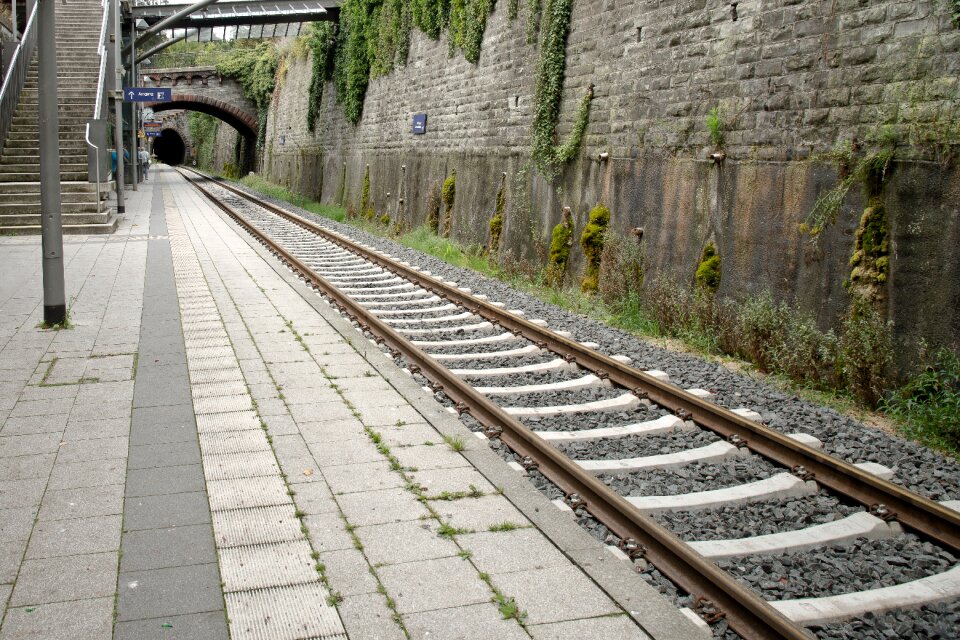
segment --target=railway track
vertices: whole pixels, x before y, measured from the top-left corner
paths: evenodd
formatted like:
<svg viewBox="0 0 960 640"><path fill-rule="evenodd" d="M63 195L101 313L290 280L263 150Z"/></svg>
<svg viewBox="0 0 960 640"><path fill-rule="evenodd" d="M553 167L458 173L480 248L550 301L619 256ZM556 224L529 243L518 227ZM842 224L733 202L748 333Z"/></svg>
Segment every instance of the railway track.
<svg viewBox="0 0 960 640"><path fill-rule="evenodd" d="M960 547L960 514L949 505L939 504L889 481L890 470L875 464L851 464L822 452L819 441L802 433L785 434L760 424L749 409L730 411L713 403L706 391L674 387L663 372L635 370L626 357L608 356L566 334L430 274L223 183L193 173L192 182L216 204L357 323L358 328L383 345L434 392L536 480L578 514L595 519L639 566L649 562L681 589L695 596L709 621L722 620L746 638L805 638L805 626L817 627L864 613L960 600L960 567L954 557ZM865 591L844 591L842 585L821 596L799 587L800 597L781 597L784 587L751 579L752 560L830 547L841 557L853 544L868 560L920 546L940 558L914 579ZM702 530L703 539L681 540L666 526L693 517L715 524L727 516L777 501L800 506L801 520L775 522L770 533L716 537L717 527Z"/></svg>

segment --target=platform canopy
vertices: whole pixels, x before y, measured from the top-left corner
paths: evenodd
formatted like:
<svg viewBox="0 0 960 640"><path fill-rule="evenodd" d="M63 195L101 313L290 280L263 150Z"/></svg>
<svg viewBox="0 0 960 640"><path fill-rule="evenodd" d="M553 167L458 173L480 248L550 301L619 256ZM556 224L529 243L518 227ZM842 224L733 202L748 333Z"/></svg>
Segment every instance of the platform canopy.
<svg viewBox="0 0 960 640"><path fill-rule="evenodd" d="M266 38L298 35L303 23L318 21L336 21L339 16L339 0L237 0L216 2L164 26L174 35L189 34L189 40L195 36L199 40L217 39L215 34L222 33L225 37L229 28L232 38ZM134 4L133 15L138 21L143 20L150 27L170 18L184 9L185 4Z"/></svg>

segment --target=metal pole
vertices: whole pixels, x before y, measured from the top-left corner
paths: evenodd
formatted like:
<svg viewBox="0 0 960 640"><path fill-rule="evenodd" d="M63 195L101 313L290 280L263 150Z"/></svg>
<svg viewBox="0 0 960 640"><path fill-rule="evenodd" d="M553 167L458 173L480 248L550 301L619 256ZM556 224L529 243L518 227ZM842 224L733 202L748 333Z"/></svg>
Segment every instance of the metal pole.
<svg viewBox="0 0 960 640"><path fill-rule="evenodd" d="M12 16L12 37L15 42L18 38L17 9L17 0L11 0Z"/></svg>
<svg viewBox="0 0 960 640"><path fill-rule="evenodd" d="M109 50L110 54L108 63L112 71L111 102L113 106L115 119L114 134L114 144L117 156L116 169L117 213L125 214L124 189L124 174L125 166L123 158L122 121L122 99L117 99L118 92L122 91L122 70L120 53L122 37L122 27L119 0L111 0L111 22L112 38Z"/></svg>
<svg viewBox="0 0 960 640"><path fill-rule="evenodd" d="M130 160L132 167L132 191L138 191L138 178L139 160L137 152L138 114L138 103L132 102L130 111L131 117ZM135 60L136 56L136 47L132 45L136 38L136 17L131 9L130 24L131 41L129 62L130 76L130 86L138 86L137 68Z"/></svg>
<svg viewBox="0 0 960 640"><path fill-rule="evenodd" d="M137 38L135 28L132 33L133 37L131 43L124 53L135 51L135 45L140 44L154 34L166 29L199 10L218 1L219 0L203 0L191 5L153 25L148 28Z"/></svg>
<svg viewBox="0 0 960 640"><path fill-rule="evenodd" d="M135 59L138 64L155 54L163 50L172 45L185 40L194 33L195 29L188 29L184 35L167 40L154 47L140 55Z"/></svg>
<svg viewBox="0 0 960 640"><path fill-rule="evenodd" d="M41 197L42 265L44 308L44 322L49 325L62 324L66 318L65 283L64 279L59 150L59 127L57 97L57 76L55 0L39 0L38 49L39 85L38 95L39 107L39 142Z"/></svg>

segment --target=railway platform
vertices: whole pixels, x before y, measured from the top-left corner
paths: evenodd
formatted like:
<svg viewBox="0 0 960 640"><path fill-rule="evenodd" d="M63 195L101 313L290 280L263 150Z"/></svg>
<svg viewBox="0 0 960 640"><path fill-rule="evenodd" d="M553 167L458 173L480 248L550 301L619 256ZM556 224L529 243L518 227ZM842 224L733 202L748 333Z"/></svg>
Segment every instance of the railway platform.
<svg viewBox="0 0 960 640"><path fill-rule="evenodd" d="M36 638L199 638L504 639L519 638L686 639L710 635L640 578L629 561L604 547L440 406L388 357L168 167L156 166L151 180L129 195L126 216L112 236L68 236L64 242L70 327L55 331L37 326L42 314L39 237L0 238L0 563L1 640Z"/></svg>

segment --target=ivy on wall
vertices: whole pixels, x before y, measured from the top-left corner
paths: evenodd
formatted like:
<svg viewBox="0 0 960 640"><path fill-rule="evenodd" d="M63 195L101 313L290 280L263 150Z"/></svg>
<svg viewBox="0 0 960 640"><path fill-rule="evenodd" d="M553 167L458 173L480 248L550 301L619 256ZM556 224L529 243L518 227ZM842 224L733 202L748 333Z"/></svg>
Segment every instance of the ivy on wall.
<svg viewBox="0 0 960 640"><path fill-rule="evenodd" d="M307 38L308 46L312 56L311 60L312 70L307 113L307 127L310 132L314 133L325 82L332 77L333 63L333 54L336 40L335 25L331 22L315 22L308 25Z"/></svg>
<svg viewBox="0 0 960 640"><path fill-rule="evenodd" d="M340 103L348 120L354 124L358 123L362 115L363 102L370 80L388 74L398 67L406 64L412 29L414 25L431 38L438 39L443 29L448 28L451 54L461 49L466 59L474 64L478 61L487 18L494 8L494 0L344 0L341 6L333 75Z"/></svg>
<svg viewBox="0 0 960 640"><path fill-rule="evenodd" d="M573 0L548 0L543 17L543 30L538 68L532 138L532 154L534 163L541 175L548 179L555 177L561 165L572 159L579 151L589 118L589 111L593 96L593 86L589 87L582 100L572 129L566 141L561 144L556 144L556 130L560 115L566 64L566 42L569 34Z"/></svg>
<svg viewBox="0 0 960 640"><path fill-rule="evenodd" d="M192 110L188 115L188 128L196 153L197 166L203 169L213 169L216 141L220 120L214 116Z"/></svg>
<svg viewBox="0 0 960 640"><path fill-rule="evenodd" d="M244 96L254 102L258 110L259 129L258 133L257 148L262 150L266 132L266 117L274 89L280 57L273 42L269 41L262 41L251 47L239 46L239 42L232 48L223 52L219 57L216 67L218 73L236 79L242 89Z"/></svg>

